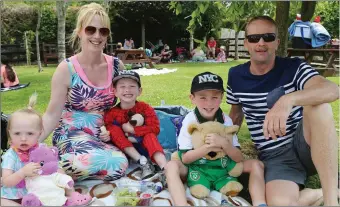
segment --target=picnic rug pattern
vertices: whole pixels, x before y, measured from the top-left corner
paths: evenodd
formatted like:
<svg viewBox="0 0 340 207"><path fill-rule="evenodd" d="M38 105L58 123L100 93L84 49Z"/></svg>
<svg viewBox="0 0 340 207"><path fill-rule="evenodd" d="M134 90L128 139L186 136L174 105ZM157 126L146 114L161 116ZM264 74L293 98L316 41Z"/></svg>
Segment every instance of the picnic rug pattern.
<svg viewBox="0 0 340 207"><path fill-rule="evenodd" d="M152 177L144 181L137 181L141 175L141 169L136 165L131 165L128 170L126 176L118 180L114 181L92 180L87 180L76 182L75 186L75 190L80 193L84 194L89 193L93 198L93 199L89 206L115 206L121 204L116 201L120 198L114 193L117 192L121 186L133 188L141 184L146 181L154 183L162 187L160 180L160 174L156 174ZM252 206L246 200L240 197L227 197L216 191L212 191L209 197L203 200L192 197L188 187L186 187L186 192L188 203L192 206L222 206L220 205L229 206ZM152 196L148 205L153 206L172 206L173 202L167 189L162 189L160 192L153 195ZM127 205L126 203L122 205ZM136 205L141 205L140 203Z"/></svg>

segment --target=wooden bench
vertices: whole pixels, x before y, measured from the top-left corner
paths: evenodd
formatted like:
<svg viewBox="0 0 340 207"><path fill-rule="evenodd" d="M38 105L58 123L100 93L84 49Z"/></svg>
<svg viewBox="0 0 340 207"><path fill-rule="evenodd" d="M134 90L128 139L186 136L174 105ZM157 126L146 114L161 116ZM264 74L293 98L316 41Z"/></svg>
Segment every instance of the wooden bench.
<svg viewBox="0 0 340 207"><path fill-rule="evenodd" d="M58 57L57 44L50 44L42 43L42 50L43 60L45 67L47 66L48 62L49 59L58 60Z"/></svg>
<svg viewBox="0 0 340 207"><path fill-rule="evenodd" d="M58 51L57 44L43 43L42 44L42 58L45 66L47 66L48 63L57 63L58 61ZM72 49L66 45L66 57L69 57L73 55L74 54ZM48 61L52 59L54 61Z"/></svg>
<svg viewBox="0 0 340 207"><path fill-rule="evenodd" d="M288 57L297 56L303 56L306 62L307 62L313 66L319 73L325 77L333 76L337 76L339 73L339 49L330 49L332 48L326 49L322 48L314 49L301 49L289 48L287 49ZM313 57L315 57L320 57L317 59Z"/></svg>
<svg viewBox="0 0 340 207"><path fill-rule="evenodd" d="M154 68L154 66L151 59L147 56L144 50L134 49L117 49L115 50L115 54L124 64L141 63L146 63L151 67L149 68Z"/></svg>

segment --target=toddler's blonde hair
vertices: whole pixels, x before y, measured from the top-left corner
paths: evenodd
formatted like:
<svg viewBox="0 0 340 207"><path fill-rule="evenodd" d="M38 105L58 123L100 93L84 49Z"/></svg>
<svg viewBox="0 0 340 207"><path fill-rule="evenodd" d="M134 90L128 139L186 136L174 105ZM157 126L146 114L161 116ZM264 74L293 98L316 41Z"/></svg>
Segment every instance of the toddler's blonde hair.
<svg viewBox="0 0 340 207"><path fill-rule="evenodd" d="M7 126L7 131L9 139L10 141L9 131L11 128L13 120L14 117L17 116L25 114L27 115L36 116L38 117L38 124L41 130L43 130L43 124L42 117L38 112L34 110L34 106L36 105L37 101L37 96L38 96L36 92L30 96L29 101L27 108L21 109L16 111L10 115Z"/></svg>

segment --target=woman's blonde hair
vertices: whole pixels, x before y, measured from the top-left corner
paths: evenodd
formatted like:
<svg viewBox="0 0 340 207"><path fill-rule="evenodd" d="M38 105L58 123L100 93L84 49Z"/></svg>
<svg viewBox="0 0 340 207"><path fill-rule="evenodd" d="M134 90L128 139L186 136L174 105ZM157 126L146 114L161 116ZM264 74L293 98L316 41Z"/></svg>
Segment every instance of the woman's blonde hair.
<svg viewBox="0 0 340 207"><path fill-rule="evenodd" d="M38 117L38 124L41 130L43 130L43 124L42 117L38 112L34 110L34 106L36 105L37 99L37 93L35 93L30 96L29 101L27 108L22 109L18 110L11 114L8 121L7 128L8 137L10 138L9 133L10 128L11 130L12 121L15 116L18 116L23 114L34 115Z"/></svg>
<svg viewBox="0 0 340 207"><path fill-rule="evenodd" d="M75 51L77 53L81 51L80 40L79 36L78 35L82 29L89 25L95 15L99 15L102 25L107 28L111 30L110 27L110 20L108 15L104 8L99 4L95 3L89 3L91 4L84 5L79 9L78 14L76 27L70 37L70 41L69 41L72 47Z"/></svg>

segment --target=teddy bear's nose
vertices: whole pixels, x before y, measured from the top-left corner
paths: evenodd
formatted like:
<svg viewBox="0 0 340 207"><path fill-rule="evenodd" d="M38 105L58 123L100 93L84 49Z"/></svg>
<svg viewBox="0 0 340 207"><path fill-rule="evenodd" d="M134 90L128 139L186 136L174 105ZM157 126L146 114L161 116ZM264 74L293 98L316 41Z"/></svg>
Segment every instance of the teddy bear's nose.
<svg viewBox="0 0 340 207"><path fill-rule="evenodd" d="M208 155L212 158L213 158L218 154L215 152L209 152Z"/></svg>
<svg viewBox="0 0 340 207"><path fill-rule="evenodd" d="M40 164L40 166L43 166L44 165L44 161L41 161Z"/></svg>

